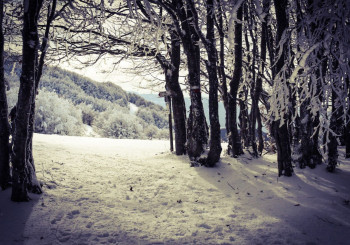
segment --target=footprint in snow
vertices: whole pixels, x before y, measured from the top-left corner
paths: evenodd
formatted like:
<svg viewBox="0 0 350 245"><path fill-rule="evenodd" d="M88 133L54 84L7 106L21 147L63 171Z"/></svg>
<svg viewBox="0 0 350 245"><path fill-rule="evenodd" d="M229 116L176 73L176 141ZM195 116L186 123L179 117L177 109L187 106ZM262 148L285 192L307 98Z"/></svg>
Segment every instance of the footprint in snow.
<svg viewBox="0 0 350 245"><path fill-rule="evenodd" d="M73 211L67 214L68 218L71 219L76 218L76 216L80 214L80 211L78 210L73 210Z"/></svg>
<svg viewBox="0 0 350 245"><path fill-rule="evenodd" d="M197 225L198 227L207 229L211 229L212 227L211 226L204 223Z"/></svg>
<svg viewBox="0 0 350 245"><path fill-rule="evenodd" d="M87 223L86 228L91 228L93 224L92 222L88 222L88 225Z"/></svg>
<svg viewBox="0 0 350 245"><path fill-rule="evenodd" d="M56 215L56 216L52 221L51 219L51 224L55 224L60 221L61 221L62 217L63 217L63 213L60 213Z"/></svg>
<svg viewBox="0 0 350 245"><path fill-rule="evenodd" d="M109 237L109 233L107 232L103 233L96 235L101 238L108 237Z"/></svg>

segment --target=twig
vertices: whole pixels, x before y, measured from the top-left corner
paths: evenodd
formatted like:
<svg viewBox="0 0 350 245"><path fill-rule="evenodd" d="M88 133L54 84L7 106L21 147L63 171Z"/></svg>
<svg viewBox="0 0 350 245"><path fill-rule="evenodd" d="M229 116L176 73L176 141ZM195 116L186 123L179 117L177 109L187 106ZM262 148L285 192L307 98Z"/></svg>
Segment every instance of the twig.
<svg viewBox="0 0 350 245"><path fill-rule="evenodd" d="M227 183L234 191L235 189L228 181Z"/></svg>

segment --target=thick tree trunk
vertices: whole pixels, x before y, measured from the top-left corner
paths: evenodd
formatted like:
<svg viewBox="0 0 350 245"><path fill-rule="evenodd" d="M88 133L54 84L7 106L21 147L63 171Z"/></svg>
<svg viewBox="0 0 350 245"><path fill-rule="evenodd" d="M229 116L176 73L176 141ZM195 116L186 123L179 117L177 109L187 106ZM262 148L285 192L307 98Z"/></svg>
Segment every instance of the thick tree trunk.
<svg viewBox="0 0 350 245"><path fill-rule="evenodd" d="M237 17L238 21L235 24L235 40L234 50L235 60L233 76L230 82L230 88L228 104L229 111L228 116L228 122L230 130L228 151L232 157L236 157L242 154L243 152L240 138L237 127L237 95L240 81L242 74L242 14L242 6L240 6L237 12Z"/></svg>
<svg viewBox="0 0 350 245"><path fill-rule="evenodd" d="M180 53L180 45L179 40L176 40L173 33L171 44L171 63L173 66L171 73L171 77L169 80L170 82L168 86L171 92L173 103L174 122L175 134L175 141L176 155L182 155L186 154L186 111L185 102L179 82Z"/></svg>
<svg viewBox="0 0 350 245"><path fill-rule="evenodd" d="M301 110L300 108L301 116L300 132L301 140L300 148L301 154L301 158L299 164L300 168L307 166L311 168L315 168L317 164L322 163L322 157L318 149L319 142L318 141L319 133L320 113L318 112L312 117L309 107L310 107L310 99L304 98L304 101L301 105ZM322 86L321 81L325 74L327 64L327 60L323 58L323 53L322 49L317 51L317 59L322 60L321 64L322 68L316 68L314 81L308 81L308 86L311 91L311 84L314 83L317 85L312 89L317 89L314 93L319 97L319 101L322 101ZM314 11L315 13L313 2L312 0L308 0L307 5L307 12L309 16L313 16ZM310 26L311 26L311 33L314 37L316 28L317 28L316 23L312 22ZM298 3L298 21L301 22L302 16L301 17L302 12L301 7ZM322 39L323 35L322 33L319 39ZM321 70L323 71L321 74Z"/></svg>
<svg viewBox="0 0 350 245"><path fill-rule="evenodd" d="M29 117L31 110L31 106L35 88L35 70L38 46L39 43L37 26L39 11L42 5L43 0L34 1L24 0L24 20L22 36L23 38L22 66L22 73L20 79L20 86L18 98L16 118L15 121L15 132L13 136L14 145L13 148L12 160L13 168L13 184L11 200L16 201L28 201L29 199L27 190L28 178L26 173L27 161L27 148Z"/></svg>
<svg viewBox="0 0 350 245"><path fill-rule="evenodd" d="M27 187L30 192L37 194L41 194L42 192L41 186L38 180L37 179L35 168L33 153L33 138L34 130L35 108L35 91L33 97L32 95L31 112L29 118L28 133L27 144L26 159L27 157L26 170L26 174L28 179L28 183Z"/></svg>
<svg viewBox="0 0 350 245"><path fill-rule="evenodd" d="M181 155L186 154L186 112L185 103L182 91L179 82L179 77L180 55L180 41L175 33L171 33L171 63L169 68L165 71L167 78L167 87L171 93L172 101L172 106L174 118L175 139L175 143L176 155Z"/></svg>
<svg viewBox="0 0 350 245"><path fill-rule="evenodd" d="M32 98L28 129L27 149L26 156L27 158L26 173L28 177L28 185L27 187L30 192L38 194L42 193L41 185L37 179L35 168L33 153L33 140L35 117L35 101L38 89L39 84L42 74L47 48L50 30L51 24L54 19L56 8L57 0L53 0L51 8L48 13L49 13L46 25L44 37L42 41L41 48L41 53L39 61L38 61L36 56L35 63L36 68L35 71L35 81L34 90Z"/></svg>
<svg viewBox="0 0 350 245"><path fill-rule="evenodd" d="M187 124L187 149L190 160L198 160L202 153L204 152L205 146L208 142L208 133L201 95L200 72L200 58L199 37L194 26L195 25L192 13L189 6L185 6L182 1L177 1L177 10L181 23L182 28L184 32L178 34L182 40L185 54L187 58L188 74L188 80L190 87L190 95L191 101L190 112Z"/></svg>
<svg viewBox="0 0 350 245"><path fill-rule="evenodd" d="M285 118L274 121L272 126L273 130L274 137L276 141L277 150L278 158L278 172L279 176L283 175L288 176L292 176L293 170L291 160L291 151L288 127L288 115L286 115ZM277 30L276 43L278 44L282 37L283 32L287 31L288 25L288 21L286 13L288 0L274 0L274 3L276 12L277 26ZM278 54L280 48L283 49L276 63L276 76L279 76L282 69L285 64L287 57L287 43L284 43L284 46L277 48L276 54ZM281 126L281 120L284 120L284 122Z"/></svg>
<svg viewBox="0 0 350 245"><path fill-rule="evenodd" d="M214 28L214 11L213 0L207 0L207 42L206 46L208 57L208 61L206 65L209 77L209 108L210 130L210 146L208 156L206 160L206 166L213 167L219 160L222 149L221 144L221 139L219 118L218 111L218 87L217 64L218 62L217 57L217 53L215 45Z"/></svg>
<svg viewBox="0 0 350 245"><path fill-rule="evenodd" d="M4 75L4 45L3 24L3 1L0 1L0 185L1 189L5 189L9 186L11 181L9 159L9 134L10 128L9 130L8 115L8 107L6 93L6 85Z"/></svg>

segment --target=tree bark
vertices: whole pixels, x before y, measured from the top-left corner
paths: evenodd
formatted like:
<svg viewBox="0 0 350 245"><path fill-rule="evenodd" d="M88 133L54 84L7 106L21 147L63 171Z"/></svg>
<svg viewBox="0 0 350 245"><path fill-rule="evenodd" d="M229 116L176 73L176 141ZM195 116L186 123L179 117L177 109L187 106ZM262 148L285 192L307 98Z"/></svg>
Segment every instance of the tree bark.
<svg viewBox="0 0 350 245"><path fill-rule="evenodd" d="M242 74L242 8L242 4L237 11L237 17L238 21L235 24L235 40L234 50L235 60L233 76L230 82L230 87L228 105L229 110L228 117L228 122L230 130L228 151L232 157L236 157L239 155L243 154L241 142L237 127L237 95L240 81Z"/></svg>
<svg viewBox="0 0 350 245"><path fill-rule="evenodd" d="M208 72L209 80L209 108L210 130L210 146L208 156L206 160L206 165L209 167L213 167L219 160L222 149L221 144L221 139L219 118L218 111L218 87L217 64L218 63L217 56L217 51L215 46L214 25L214 9L213 0L207 0L207 26L206 47L208 58L208 62L206 62L206 67Z"/></svg>
<svg viewBox="0 0 350 245"><path fill-rule="evenodd" d="M283 175L288 176L292 176L293 170L291 160L291 151L289 135L288 126L287 119L288 121L288 114L282 119L284 122L281 126L281 119L276 120L272 123L273 133L276 142L278 158L278 172L279 176ZM286 13L288 0L274 0L275 10L276 11L277 27L276 43L278 44L281 40L284 31L287 31L288 25L288 21ZM276 63L276 71L275 75L278 76L284 66L287 59L287 45L286 41L283 46L276 49L276 53L278 54L280 48L284 49L283 50Z"/></svg>
<svg viewBox="0 0 350 245"><path fill-rule="evenodd" d="M194 27L193 19L193 15L190 10L190 7L185 5L182 1L177 1L177 11L184 33L177 33L181 38L187 59L188 73L188 80L190 87L190 94L191 102L189 118L187 124L187 149L190 160L198 160L198 159L204 151L205 146L208 141L208 133L201 95L200 72L200 58L199 37Z"/></svg>
<svg viewBox="0 0 350 245"><path fill-rule="evenodd" d="M30 192L38 194L42 193L41 185L37 179L33 154L33 140L35 117L35 101L38 90L39 83L41 78L44 64L44 59L45 59L48 42L51 24L54 19L56 8L57 0L53 0L51 8L48 9L48 16L45 31L44 37L42 41L41 48L41 53L39 62L36 55L35 64L36 67L35 72L35 82L31 105L29 120L28 130L27 149L26 156L27 158L26 173L28 177L28 185L27 187Z"/></svg>
<svg viewBox="0 0 350 245"><path fill-rule="evenodd" d="M5 189L9 186L11 181L9 159L9 134L10 132L8 120L8 107L6 93L6 84L4 74L4 46L3 23L3 18L4 14L3 9L3 1L0 1L0 185L1 189Z"/></svg>
<svg viewBox="0 0 350 245"><path fill-rule="evenodd" d="M262 91L262 75L264 74L265 68L266 59L267 45L268 30L267 27L267 17L269 10L270 5L270 1L266 0L264 0L263 3L263 13L265 13L266 14L263 20L261 33L260 54L260 64L259 75L257 79L255 91L254 95L256 102L256 115L258 127L257 128L258 138L258 142L259 142L257 150L258 150L259 155L261 155L264 148L264 143L262 131L261 112L260 114L259 102Z"/></svg>
<svg viewBox="0 0 350 245"><path fill-rule="evenodd" d="M345 141L346 149L345 158L350 158L350 80L349 75L350 77L349 73L348 76L346 79L347 91L348 101L347 116L346 114L347 120L347 121L345 133ZM350 68L350 64L349 62L349 66Z"/></svg>
<svg viewBox="0 0 350 245"><path fill-rule="evenodd" d="M180 41L175 33L172 32L170 33L171 37L171 61L170 66L166 69L165 73L167 77L166 79L167 87L168 88L172 98L172 106L174 118L175 139L175 143L176 155L182 155L186 154L186 110L185 103L182 91L179 82L180 53Z"/></svg>
<svg viewBox="0 0 350 245"><path fill-rule="evenodd" d="M310 106L310 98L304 98L304 101L301 105L300 111L301 115L300 132L301 140L301 158L299 164L300 167L303 168L307 166L311 168L315 168L317 164L322 163L322 157L318 149L319 142L318 141L319 133L320 113L316 111L316 115L312 118L312 116L309 108ZM317 89L315 93L319 97L319 101L322 101L322 83L321 81L325 75L325 72L327 68L327 59L324 57L322 48L317 51L316 56L318 60L322 60L320 66L322 67L316 67L315 76L314 81L307 81L310 91L312 87L311 84L316 83L313 89ZM315 42L319 41L323 38L324 34L315 33L317 28L316 23L312 22L310 25L310 29L312 37L315 38L315 36L320 35L315 41ZM314 16L315 9L315 5L313 4L313 0L307 0L307 13L310 17ZM298 15L299 23L302 18L301 13L302 15L301 5L300 7L298 3ZM302 31L299 27L298 31Z"/></svg>
<svg viewBox="0 0 350 245"><path fill-rule="evenodd" d="M27 161L27 150L29 118L31 110L31 106L35 88L35 72L39 40L38 35L37 24L40 10L42 6L43 0L32 1L24 0L23 4L24 8L23 28L22 35L23 39L22 58L22 73L20 79L20 84L17 107L17 110L15 122L14 142L12 158L13 170L13 184L11 200L20 202L29 200L28 192L27 191L28 177L26 173Z"/></svg>
<svg viewBox="0 0 350 245"><path fill-rule="evenodd" d="M338 161L338 152L337 148L338 144L336 136L332 133L337 131L337 117L339 116L338 109L335 104L336 98L337 96L334 90L332 90L332 112L330 120L330 129L334 132L329 132L328 150L328 159L327 170L330 172L334 172Z"/></svg>
<svg viewBox="0 0 350 245"><path fill-rule="evenodd" d="M225 34L223 28L223 8L222 4L220 0L218 0L218 30L220 38L219 39L220 46L219 55L219 60L220 64L219 66L218 73L220 80L220 90L225 110L225 124L227 139L230 134L230 129L228 119L229 108L228 107L228 95L227 82L225 68Z"/></svg>

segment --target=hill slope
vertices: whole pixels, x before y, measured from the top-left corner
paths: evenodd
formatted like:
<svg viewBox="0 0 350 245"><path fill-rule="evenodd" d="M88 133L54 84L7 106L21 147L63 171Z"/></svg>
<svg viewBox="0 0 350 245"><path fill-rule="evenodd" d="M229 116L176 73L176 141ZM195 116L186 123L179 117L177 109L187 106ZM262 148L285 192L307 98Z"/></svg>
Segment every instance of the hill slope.
<svg viewBox="0 0 350 245"><path fill-rule="evenodd" d="M84 135L84 129L91 127L100 135L105 137L124 138L166 138L168 125L167 118L167 113L164 107L148 101L136 94L127 92L111 82L99 83L71 72L55 67L46 67L40 82L36 105L36 111L35 132L42 133L72 135ZM5 64L5 76L10 86L8 93L9 110L16 104L19 85L20 66L14 62L7 61Z"/></svg>

